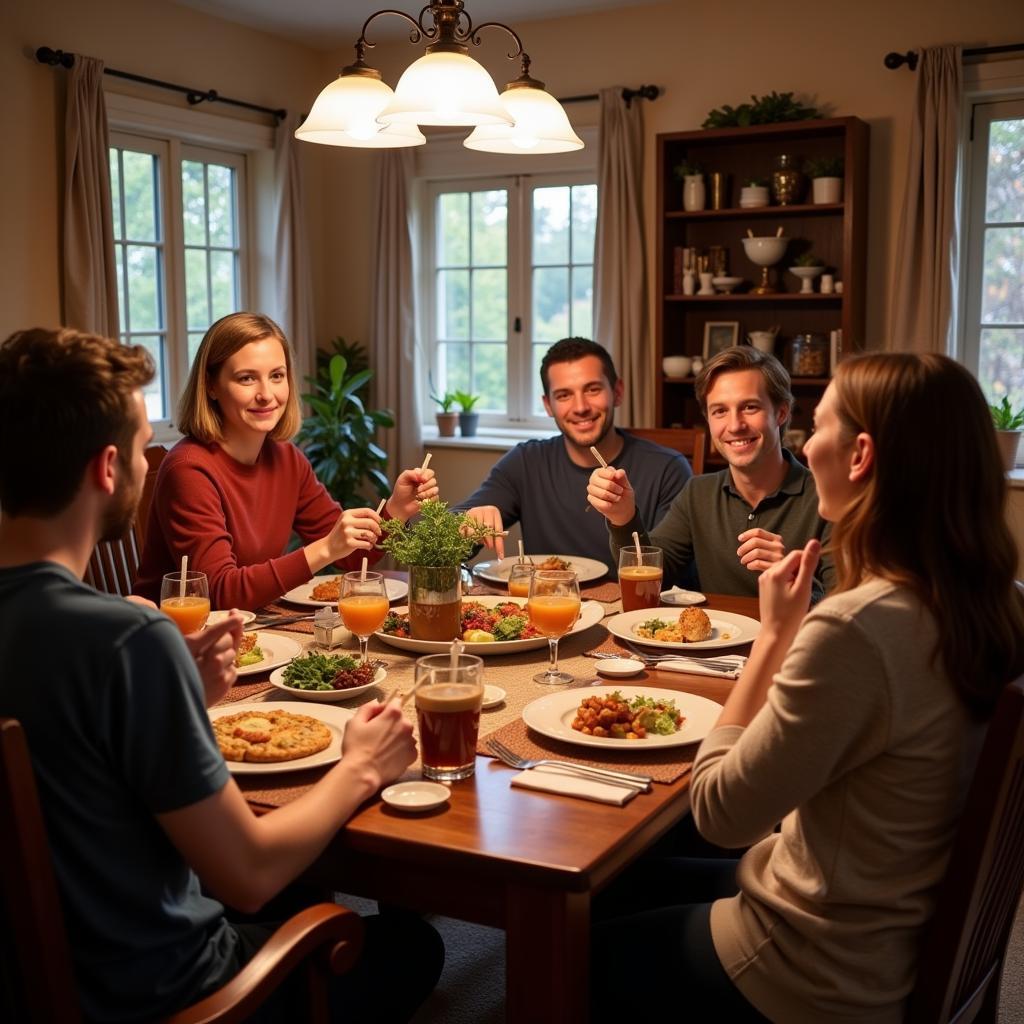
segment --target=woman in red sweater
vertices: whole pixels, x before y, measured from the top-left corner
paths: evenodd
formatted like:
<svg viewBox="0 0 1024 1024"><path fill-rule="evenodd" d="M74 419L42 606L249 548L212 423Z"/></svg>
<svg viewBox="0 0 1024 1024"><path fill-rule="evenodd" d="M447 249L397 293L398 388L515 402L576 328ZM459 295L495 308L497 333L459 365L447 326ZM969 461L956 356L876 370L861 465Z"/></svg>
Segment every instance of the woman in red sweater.
<svg viewBox="0 0 1024 1024"><path fill-rule="evenodd" d="M178 425L185 437L167 454L158 474L135 593L157 602L161 579L188 554L190 567L208 574L212 607L257 609L308 580L321 569L333 563L344 569L358 568L363 556L376 561L381 518L372 508L341 509L317 479L307 458L291 441L301 422L290 347L280 328L265 315L240 312L222 318L209 328L196 356L178 409ZM384 510L384 518L408 518L418 510L418 502L438 495L433 471L414 469L401 472ZM306 543L304 547L285 553L293 531Z"/></svg>

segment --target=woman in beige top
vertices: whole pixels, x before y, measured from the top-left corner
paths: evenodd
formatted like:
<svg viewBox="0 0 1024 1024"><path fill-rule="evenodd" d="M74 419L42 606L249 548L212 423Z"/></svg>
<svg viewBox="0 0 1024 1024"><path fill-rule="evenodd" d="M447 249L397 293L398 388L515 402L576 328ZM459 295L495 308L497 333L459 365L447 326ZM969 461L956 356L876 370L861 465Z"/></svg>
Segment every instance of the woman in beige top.
<svg viewBox="0 0 1024 1024"><path fill-rule="evenodd" d="M660 857L643 862L608 895L618 913L627 890L643 912L600 922L594 929L595 1019L611 1019L636 1006L639 978L666 978L667 995L645 1005L679 1007L678 1019L893 1024L902 1022L920 948L987 719L1004 684L1024 671L1024 601L1014 584L1018 553L1004 521L1005 480L986 403L976 382L960 365L942 356L870 354L843 362L815 412L815 431L805 450L818 488L820 514L831 523L839 586L808 614L811 583L821 547L813 540L760 577L761 630L740 680L696 757L691 788L693 817L703 837L723 847L751 847L739 861L700 862ZM627 968L626 1003L607 993L616 962Z"/></svg>

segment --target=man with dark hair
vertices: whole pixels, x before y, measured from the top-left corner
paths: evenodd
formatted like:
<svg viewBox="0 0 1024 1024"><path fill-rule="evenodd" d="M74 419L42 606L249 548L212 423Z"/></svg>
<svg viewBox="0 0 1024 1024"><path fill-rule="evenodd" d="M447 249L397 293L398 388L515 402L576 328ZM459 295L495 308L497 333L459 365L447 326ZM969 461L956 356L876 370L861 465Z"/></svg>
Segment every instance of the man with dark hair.
<svg viewBox="0 0 1024 1024"><path fill-rule="evenodd" d="M607 462L622 466L632 478L637 508L653 522L659 520L691 475L689 463L681 454L615 429L614 411L622 402L623 384L606 349L591 340L573 337L560 340L547 351L540 366L544 407L558 427L560 435L520 443L500 459L479 489L455 507L499 533L519 521L527 553L586 556L611 566L606 528L598 516L584 515L586 489L591 470L599 464L589 449L596 448ZM498 557L504 557L504 541L500 535L493 541Z"/></svg>
<svg viewBox="0 0 1024 1024"><path fill-rule="evenodd" d="M344 758L298 801L258 819L228 773L205 709L225 695L232 673L199 673L174 622L154 609L97 592L80 582L96 542L120 536L132 521L147 469L145 447L152 437L141 389L154 375L146 350L76 330L17 332L0 345L0 614L0 714L19 719L28 739L76 971L83 1016L90 1020L162 1019L225 984L252 958L274 929L271 923L232 923L218 900L253 914L312 862L347 818L384 783L400 775L415 756L414 742L397 702L360 707L344 732ZM439 938L429 926L410 915L392 915L385 921L368 919L368 949L352 977L342 978L332 997L343 1001L350 1018L406 1019L435 984L444 957ZM223 646L232 664L240 617L206 632L228 638ZM294 1007L285 1000L260 1020L295 1020ZM403 986L390 985L391 959L402 964L404 982Z"/></svg>
<svg viewBox="0 0 1024 1024"><path fill-rule="evenodd" d="M593 471L588 489L588 501L609 520L612 557L639 531L642 542L664 550L665 585L691 579L695 569L699 587L707 592L756 596L758 575L793 549L803 547L810 538L827 540L829 528L820 516L813 476L782 445L781 436L789 422L793 402L789 375L775 357L748 346L734 346L713 357L696 378L696 394L709 428L712 444L729 465L721 472L692 478L674 500L667 514L659 521L646 518L636 502L628 473L621 465ZM834 581L834 566L823 558L815 578L813 600L819 600Z"/></svg>

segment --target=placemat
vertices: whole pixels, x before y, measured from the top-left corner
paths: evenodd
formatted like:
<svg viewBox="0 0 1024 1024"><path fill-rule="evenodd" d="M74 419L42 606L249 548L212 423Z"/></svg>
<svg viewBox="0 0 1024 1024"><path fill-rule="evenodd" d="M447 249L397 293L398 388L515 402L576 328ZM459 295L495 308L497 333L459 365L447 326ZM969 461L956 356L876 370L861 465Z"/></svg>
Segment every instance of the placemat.
<svg viewBox="0 0 1024 1024"><path fill-rule="evenodd" d="M314 633L313 621L307 619L306 621L291 623L275 623L271 629L289 632L295 632L310 635ZM297 607L272 603L259 610L258 615L267 615L294 614L298 612ZM306 609L304 614L309 614L310 609ZM253 629L261 628L254 624Z"/></svg>
<svg viewBox="0 0 1024 1024"><path fill-rule="evenodd" d="M265 693L275 689L266 679L255 682L249 682L245 681L234 684L218 704L233 703L254 699Z"/></svg>

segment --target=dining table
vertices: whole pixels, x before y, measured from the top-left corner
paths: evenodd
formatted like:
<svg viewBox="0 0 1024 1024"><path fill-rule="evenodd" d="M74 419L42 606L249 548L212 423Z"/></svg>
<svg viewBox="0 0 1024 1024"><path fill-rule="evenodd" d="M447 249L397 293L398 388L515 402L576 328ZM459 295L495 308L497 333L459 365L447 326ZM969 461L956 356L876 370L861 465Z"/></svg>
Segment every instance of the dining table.
<svg viewBox="0 0 1024 1024"><path fill-rule="evenodd" d="M394 809L377 797L365 803L339 831L303 877L316 886L503 929L506 943L505 1007L509 1024L522 1022L570 1024L588 1019L589 936L592 898L688 813L689 765L696 752L696 743L660 753L671 772L621 807L516 787L509 783L516 770L482 753L488 734L519 727L524 706L558 688L535 683L532 676L547 665L547 644L540 649L508 655L487 653L484 680L507 691L503 704L480 715L480 744L472 777L450 784L450 799L438 808L414 814ZM620 644L603 625L621 606L616 583L581 589L604 604L600 623L560 640L560 667L573 675L581 694L590 686L615 682L597 676L597 649L613 650ZM327 769L319 768L237 778L252 808L262 814L305 793ZM623 683L693 694L723 703L735 679L651 668ZM369 653L384 662L389 675L381 690L411 686L415 656L372 638ZM758 618L757 598L711 594L702 608ZM247 677L235 699L280 700L283 694ZM638 743L638 751L598 759L629 770L632 761L652 758ZM543 740L553 756L588 757L591 751ZM750 643L729 648L729 653L748 654ZM421 765L414 763L404 777L419 778ZM673 617L679 609L663 607L658 614ZM404 710L416 722L411 701ZM352 706L381 694L368 694Z"/></svg>

